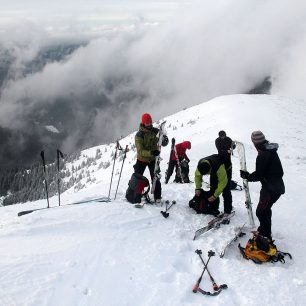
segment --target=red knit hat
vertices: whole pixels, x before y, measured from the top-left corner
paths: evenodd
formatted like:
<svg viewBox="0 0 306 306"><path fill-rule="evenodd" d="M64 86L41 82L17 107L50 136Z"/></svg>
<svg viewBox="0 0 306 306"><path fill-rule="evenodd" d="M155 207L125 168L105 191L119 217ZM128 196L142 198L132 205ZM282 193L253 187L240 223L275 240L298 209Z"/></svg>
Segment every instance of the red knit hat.
<svg viewBox="0 0 306 306"><path fill-rule="evenodd" d="M146 113L145 112L142 116L142 121L140 122L144 125L152 125L152 118L150 114Z"/></svg>

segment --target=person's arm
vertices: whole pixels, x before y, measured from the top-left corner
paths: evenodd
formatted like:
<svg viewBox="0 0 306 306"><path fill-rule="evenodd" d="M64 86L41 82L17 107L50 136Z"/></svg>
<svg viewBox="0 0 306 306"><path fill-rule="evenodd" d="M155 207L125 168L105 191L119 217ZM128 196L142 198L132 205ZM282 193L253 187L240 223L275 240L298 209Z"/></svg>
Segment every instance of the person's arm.
<svg viewBox="0 0 306 306"><path fill-rule="evenodd" d="M264 174L268 165L268 164L270 157L270 153L266 151L262 151L261 153L260 151L256 159L256 167L255 171L248 176L247 180L253 182L260 181L264 178Z"/></svg>
<svg viewBox="0 0 306 306"><path fill-rule="evenodd" d="M195 172L195 183L196 191L199 190L201 190L202 186L202 175L198 169L198 167Z"/></svg>
<svg viewBox="0 0 306 306"><path fill-rule="evenodd" d="M217 171L218 183L218 185L214 193L214 197L217 198L218 198L223 191L226 186L228 182L227 174L226 173L225 166L222 164Z"/></svg>

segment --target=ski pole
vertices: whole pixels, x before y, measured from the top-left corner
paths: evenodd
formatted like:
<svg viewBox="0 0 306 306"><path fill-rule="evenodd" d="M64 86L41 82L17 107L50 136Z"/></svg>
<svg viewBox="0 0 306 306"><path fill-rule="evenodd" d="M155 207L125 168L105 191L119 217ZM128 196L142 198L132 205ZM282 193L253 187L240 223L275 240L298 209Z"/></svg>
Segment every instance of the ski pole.
<svg viewBox="0 0 306 306"><path fill-rule="evenodd" d="M163 217L167 218L169 217L169 213L166 211L169 211L172 206L176 204L176 201L174 200L172 201L170 206L168 206L169 202L168 200L164 203L166 203L166 209L165 211L161 211L161 213L163 216Z"/></svg>
<svg viewBox="0 0 306 306"><path fill-rule="evenodd" d="M64 158L64 156L62 152L58 149L57 150L57 180L58 196L59 206L61 205L60 198L60 157L63 158Z"/></svg>
<svg viewBox="0 0 306 306"><path fill-rule="evenodd" d="M112 183L113 175L114 171L115 163L117 157L117 153L118 149L122 149L119 143L119 141L116 142L116 147L114 157L113 166L112 171L110 184L108 196L108 197L110 201L110 195Z"/></svg>
<svg viewBox="0 0 306 306"><path fill-rule="evenodd" d="M42 159L43 165L44 174L45 184L45 188L47 199L47 208L51 207L49 205L49 200L48 187L47 182L46 169L45 165L44 150L42 150L40 154Z"/></svg>
<svg viewBox="0 0 306 306"><path fill-rule="evenodd" d="M124 151L124 155L121 168L119 177L116 190L114 199L115 201L116 197L120 181L123 168L124 162L126 158L126 154L128 150L128 145L126 145L126 147Z"/></svg>
<svg viewBox="0 0 306 306"><path fill-rule="evenodd" d="M215 251L214 253L211 249L209 252L208 250L208 260L204 267L200 277L199 278L192 290L195 294L198 291L200 283L202 279L204 273L207 268L209 262L211 257L215 255Z"/></svg>
<svg viewBox="0 0 306 306"><path fill-rule="evenodd" d="M207 267L206 269L212 283L213 287L214 290L216 291L220 290L221 291L220 289L225 289L229 287L225 284L221 284L223 285L218 286L215 281L208 269ZM198 250L195 251L199 256L201 260L205 267L205 265L206 265L204 260L203 259L201 255L202 253L202 251L198 249Z"/></svg>

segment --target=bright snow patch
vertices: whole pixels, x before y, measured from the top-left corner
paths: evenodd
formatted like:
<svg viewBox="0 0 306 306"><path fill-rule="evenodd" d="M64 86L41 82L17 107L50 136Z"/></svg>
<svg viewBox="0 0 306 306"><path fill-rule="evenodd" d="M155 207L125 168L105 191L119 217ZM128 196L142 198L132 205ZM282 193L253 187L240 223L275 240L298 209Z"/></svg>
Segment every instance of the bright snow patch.
<svg viewBox="0 0 306 306"><path fill-rule="evenodd" d="M262 130L268 139L279 144L279 155L284 166L286 192L273 207L273 236L280 250L291 252L294 260L281 263L257 265L242 258L235 243L227 251L223 260L216 256L211 259L209 266L211 272L218 284L226 283L229 287L215 298L192 293L192 289L202 270L203 266L194 250L202 249L205 261L209 250L219 251L223 244L232 237L235 228L248 220L244 202L244 192L234 190L233 197L236 214L229 225L223 226L218 230L206 233L197 240L193 242L194 231L208 222L210 216L198 215L187 206L194 193L194 184L162 184L164 199L176 199L177 203L170 211L169 219L164 219L160 213L162 208L148 205L141 209L136 209L125 201L124 196L135 159L135 151L128 152L116 201L109 203L92 203L77 205L64 205L82 199L108 195L112 167L100 168L96 165L88 169L96 178L96 183L88 185L76 194L71 188L62 195L62 207L39 211L17 218L17 212L35 207L45 207L46 201L2 207L0 217L0 305L9 306L17 305L38 306L82 306L148 306L249 305L305 305L306 295L306 225L305 221L306 175L306 113L305 102L273 96L258 96L236 95L221 97L180 112L166 118L169 138L176 137L177 142L190 139L193 148L187 152L191 160L190 165L191 180L199 159L216 152L214 142L219 130L224 129L231 138L245 143L248 170L252 171L255 165L256 151L249 140L252 130ZM98 147L102 153L101 162L108 162L115 147L112 143L109 147L104 145L83 151L79 163L87 157L95 156ZM250 183L250 189L255 211L260 189L260 183ZM237 152L233 154L233 179L240 182ZM122 162L117 159L111 197L113 198ZM163 176L166 168L170 150L168 145L161 153L163 160L161 166ZM206 290L212 291L211 284L205 272L201 285ZM134 133L121 140L122 147L133 144ZM248 230L246 236L239 240L243 246L251 235ZM57 196L50 199L51 206L57 206Z"/></svg>

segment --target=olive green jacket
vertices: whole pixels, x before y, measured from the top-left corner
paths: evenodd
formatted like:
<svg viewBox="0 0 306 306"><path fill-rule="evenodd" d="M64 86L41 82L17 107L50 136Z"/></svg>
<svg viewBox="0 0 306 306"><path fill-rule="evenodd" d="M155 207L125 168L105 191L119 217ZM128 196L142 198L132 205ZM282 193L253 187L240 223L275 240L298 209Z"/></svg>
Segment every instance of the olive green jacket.
<svg viewBox="0 0 306 306"><path fill-rule="evenodd" d="M137 159L144 162L150 162L155 160L155 156L153 154L152 156L152 151L157 150L157 146L158 140L157 135L159 131L158 129L153 127L152 130L147 130L144 128L142 124L140 124L139 131L136 133L135 138L135 144L137 151Z"/></svg>

